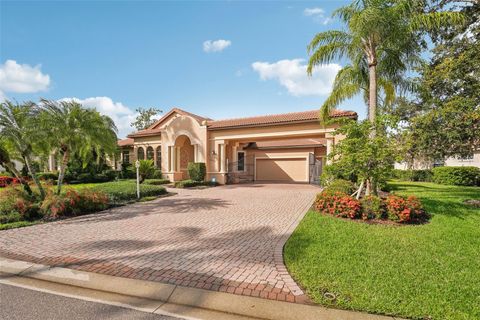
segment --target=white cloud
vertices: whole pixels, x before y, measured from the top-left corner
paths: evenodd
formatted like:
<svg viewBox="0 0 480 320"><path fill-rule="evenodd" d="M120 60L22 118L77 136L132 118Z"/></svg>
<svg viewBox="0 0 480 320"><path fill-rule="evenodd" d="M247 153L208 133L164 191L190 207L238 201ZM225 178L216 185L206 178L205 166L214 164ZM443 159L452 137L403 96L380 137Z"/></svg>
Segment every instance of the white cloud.
<svg viewBox="0 0 480 320"><path fill-rule="evenodd" d="M108 116L112 118L116 125L118 129L118 134L119 138L124 138L128 134L136 130L132 127L131 127L130 123L134 121L137 115L138 114L120 102L114 102L111 98L107 97L92 97L84 99L80 99L74 97L70 98L63 98L58 101L68 101L73 100L81 104L86 107L90 108L94 108L100 113Z"/></svg>
<svg viewBox="0 0 480 320"><path fill-rule="evenodd" d="M231 45L231 40L226 40L221 39L217 40L208 40L203 42L203 51L208 52L206 53L215 52L220 52L222 51Z"/></svg>
<svg viewBox="0 0 480 320"><path fill-rule="evenodd" d="M257 72L262 80L277 80L281 85L287 89L289 93L295 96L318 95L326 95L330 93L334 79L341 66L337 64L330 64L319 66L315 68L312 77L308 77L306 70L308 65L304 64L304 59L294 59L290 60L286 59L272 63L266 62L256 62L252 64L253 70Z"/></svg>
<svg viewBox="0 0 480 320"><path fill-rule="evenodd" d="M321 8L317 7L313 8L305 8L303 12L304 15L309 17L313 17L314 21L318 22L324 25L326 25L333 21L330 17L326 17L325 14L325 10Z"/></svg>
<svg viewBox="0 0 480 320"><path fill-rule="evenodd" d="M19 64L13 60L7 60L4 64L0 65L0 97L5 97L5 92L20 93L33 93L47 90L50 84L50 75L42 73L40 64L33 67L27 64Z"/></svg>

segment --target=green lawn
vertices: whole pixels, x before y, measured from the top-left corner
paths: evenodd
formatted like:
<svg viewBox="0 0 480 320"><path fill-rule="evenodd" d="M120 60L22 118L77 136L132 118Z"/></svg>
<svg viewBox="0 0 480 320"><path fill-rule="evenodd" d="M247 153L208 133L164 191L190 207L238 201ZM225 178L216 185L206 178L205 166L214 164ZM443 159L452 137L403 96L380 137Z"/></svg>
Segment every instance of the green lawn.
<svg viewBox="0 0 480 320"><path fill-rule="evenodd" d="M421 319L480 319L480 210L461 203L466 199L480 199L480 187L460 187L423 183L393 182L392 186L397 194L413 194L420 198L428 212L432 214L431 222L425 225L399 226L372 225L325 216L312 211L307 214L285 246L285 262L294 279L301 285L315 302L339 308L356 310ZM324 297L325 292L335 293L336 299L332 301Z"/></svg>

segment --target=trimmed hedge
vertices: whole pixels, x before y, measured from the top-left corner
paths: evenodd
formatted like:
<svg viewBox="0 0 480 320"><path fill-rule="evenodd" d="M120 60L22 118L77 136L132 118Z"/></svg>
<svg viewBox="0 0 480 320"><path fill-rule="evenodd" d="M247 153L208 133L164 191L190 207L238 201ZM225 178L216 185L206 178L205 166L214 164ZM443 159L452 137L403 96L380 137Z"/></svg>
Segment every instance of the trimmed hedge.
<svg viewBox="0 0 480 320"><path fill-rule="evenodd" d="M341 179L337 179L332 181L326 186L325 191L332 192L340 192L349 195L355 192L355 186L353 182L347 180Z"/></svg>
<svg viewBox="0 0 480 320"><path fill-rule="evenodd" d="M471 166L465 166L463 167L437 167L433 169L433 182L440 184L450 185L471 186L480 186L480 168L475 167Z"/></svg>
<svg viewBox="0 0 480 320"><path fill-rule="evenodd" d="M186 188L200 186L217 186L218 184L217 182L207 181L199 181L187 180L183 180L181 181L177 181L174 183L174 187L177 188Z"/></svg>
<svg viewBox="0 0 480 320"><path fill-rule="evenodd" d="M39 180L41 180L48 181L46 180L54 181L58 179L58 173L50 172L39 172L41 173L37 173L36 175Z"/></svg>
<svg viewBox="0 0 480 320"><path fill-rule="evenodd" d="M96 191L102 192L108 195L111 202L116 203L128 201L135 200L137 196L136 183L131 181L119 181L115 182L102 183L98 185L91 188L91 190ZM163 186L147 184L141 184L140 189L141 197L157 196L168 193Z"/></svg>
<svg viewBox="0 0 480 320"><path fill-rule="evenodd" d="M161 185L168 184L171 182L167 179L146 179L143 184L152 185Z"/></svg>
<svg viewBox="0 0 480 320"><path fill-rule="evenodd" d="M188 173L191 180L196 181L203 181L205 180L206 172L206 167L205 163L197 162L196 163L190 162L187 167Z"/></svg>
<svg viewBox="0 0 480 320"><path fill-rule="evenodd" d="M431 182L433 179L433 174L432 170L427 169L419 170L414 170L410 169L406 170L395 169L394 171L393 169L393 177L401 181L412 181Z"/></svg>

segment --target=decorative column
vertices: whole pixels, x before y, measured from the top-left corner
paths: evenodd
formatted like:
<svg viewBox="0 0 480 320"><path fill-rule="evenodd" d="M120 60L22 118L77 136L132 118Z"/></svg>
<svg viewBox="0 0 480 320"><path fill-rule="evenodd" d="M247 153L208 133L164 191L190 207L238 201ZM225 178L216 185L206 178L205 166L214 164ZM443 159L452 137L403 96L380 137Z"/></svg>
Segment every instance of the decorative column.
<svg viewBox="0 0 480 320"><path fill-rule="evenodd" d="M224 173L226 172L225 167L226 158L225 149L225 143L223 143L219 145L220 149L220 173Z"/></svg>
<svg viewBox="0 0 480 320"><path fill-rule="evenodd" d="M326 148L327 164L331 164L331 161L328 157L332 151L334 142L333 138L327 138Z"/></svg>
<svg viewBox="0 0 480 320"><path fill-rule="evenodd" d="M198 144L194 144L193 146L194 150L193 154L194 158L193 161L195 162L199 162L198 159Z"/></svg>
<svg viewBox="0 0 480 320"><path fill-rule="evenodd" d="M169 149L170 162L170 166L169 171L171 172L175 172L176 163L176 157L175 153L176 151L174 146L170 146Z"/></svg>

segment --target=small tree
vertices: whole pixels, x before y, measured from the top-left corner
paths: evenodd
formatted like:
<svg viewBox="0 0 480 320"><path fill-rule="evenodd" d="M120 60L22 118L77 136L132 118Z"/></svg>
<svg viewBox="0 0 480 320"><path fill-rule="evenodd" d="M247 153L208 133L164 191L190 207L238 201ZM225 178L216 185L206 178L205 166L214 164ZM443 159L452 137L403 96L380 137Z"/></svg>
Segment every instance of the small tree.
<svg viewBox="0 0 480 320"><path fill-rule="evenodd" d="M131 126L135 127L138 130L142 130L148 128L158 120L155 116L163 112L159 109L152 107L148 108L139 108L135 110L138 114L134 122L131 123Z"/></svg>
<svg viewBox="0 0 480 320"><path fill-rule="evenodd" d="M372 193L377 194L379 185L383 184L391 175L396 159L396 154L395 145L392 137L383 128L387 126L387 121L380 117L376 120L377 128L373 128L373 125L367 120L361 122L349 121L338 129L335 134L345 135L347 137L334 146L333 150L329 156L332 164L325 167L326 174L330 174L344 178L350 178L355 177L359 183L359 187L356 193L358 199L363 191L364 186L366 186L365 195ZM372 129L377 129L377 134L373 139L370 135Z"/></svg>
<svg viewBox="0 0 480 320"><path fill-rule="evenodd" d="M203 163L197 162L199 163L190 162L187 167L188 173L191 180L196 181L204 181L206 174L206 168L205 163Z"/></svg>

